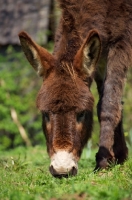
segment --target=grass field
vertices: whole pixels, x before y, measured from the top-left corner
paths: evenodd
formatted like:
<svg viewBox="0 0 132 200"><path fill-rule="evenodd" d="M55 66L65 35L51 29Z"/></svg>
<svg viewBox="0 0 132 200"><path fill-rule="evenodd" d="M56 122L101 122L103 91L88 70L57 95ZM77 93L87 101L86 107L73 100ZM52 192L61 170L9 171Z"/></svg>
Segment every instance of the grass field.
<svg viewBox="0 0 132 200"><path fill-rule="evenodd" d="M82 200L86 199L91 200L132 200L132 158L128 159L123 166L118 165L113 167L107 171L105 170L98 172L95 175L92 171L94 167L95 163L95 150L94 150L88 154L87 149L84 150L82 157L79 163L79 172L76 177L72 177L60 179L56 179L51 176L48 170L48 167L50 162L45 148L40 146L35 146L37 147L27 149L23 147L8 151L2 152L0 154L0 200L77 200Z"/></svg>

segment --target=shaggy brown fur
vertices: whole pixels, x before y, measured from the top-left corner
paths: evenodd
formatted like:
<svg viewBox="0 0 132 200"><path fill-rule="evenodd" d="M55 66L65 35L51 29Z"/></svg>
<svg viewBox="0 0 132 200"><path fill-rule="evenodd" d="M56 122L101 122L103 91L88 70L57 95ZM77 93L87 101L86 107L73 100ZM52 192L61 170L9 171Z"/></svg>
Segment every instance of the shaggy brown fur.
<svg viewBox="0 0 132 200"><path fill-rule="evenodd" d="M43 76L44 82L37 96L37 105L43 114L43 128L46 136L49 155L51 156L59 149L64 149L70 152L72 151L78 161L81 154L82 149L91 135L92 127L92 120L93 98L89 88L94 77L96 81L100 99L98 105L98 116L100 124L100 131L99 150L96 156L96 168L106 168L111 161L116 161L121 164L127 157L128 153L124 137L122 122L122 96L124 83L128 67L132 64L132 2L129 0L115 0L114 2L110 0L84 0L80 1L76 0L58 0L62 13L59 25L55 38L55 43L53 56L33 42L29 36L25 32L21 32L19 36L21 41L22 47L28 59L40 76ZM100 63L103 58L106 62L106 66L102 66L95 68L100 54ZM102 43L102 52L100 49Z"/></svg>
<svg viewBox="0 0 132 200"><path fill-rule="evenodd" d="M74 56L78 47L86 37L88 32L93 29L97 30L100 36L102 44L102 50L101 59L103 58L107 60L107 72L100 75L100 68L98 68L95 78L100 97L100 100L98 106L98 115L101 127L100 134L99 150L96 156L97 166L96 164L96 169L99 167L103 168L107 166L109 161L117 160L118 163L122 163L127 157L127 148L125 143L122 125L122 106L121 102L123 90L124 83L128 67L131 65L132 61L132 13L132 2L128 0L120 0L122 1L115 0L113 3L111 0L105 1L107 0L85 0L81 1L73 0L70 1L66 0L63 1L59 0L62 11L62 16L60 22L60 27L57 32L55 45L54 54L60 54L61 59L65 60L65 58L70 57L71 60ZM73 42L76 48L73 48ZM68 51L66 49L67 47Z"/></svg>

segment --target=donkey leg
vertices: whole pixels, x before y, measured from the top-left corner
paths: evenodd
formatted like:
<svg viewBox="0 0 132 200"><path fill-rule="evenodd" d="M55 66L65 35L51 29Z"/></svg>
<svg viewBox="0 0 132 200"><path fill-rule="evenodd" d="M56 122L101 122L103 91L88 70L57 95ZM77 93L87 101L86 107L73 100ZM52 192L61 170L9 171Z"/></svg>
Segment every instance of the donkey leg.
<svg viewBox="0 0 132 200"><path fill-rule="evenodd" d="M116 163L121 164L126 160L128 153L128 151L125 140L123 128L123 124L122 120L123 118L121 115L121 119L114 131L114 141L113 150L115 157ZM103 89L103 77L102 79L99 73L96 73L95 79L97 86L98 91L100 99L99 102L97 106L97 110L99 121L100 123L99 113L100 115L100 108L101 98L103 97L101 97ZM106 156L110 155L107 149L103 147L101 148L100 149L100 154L107 154L106 155ZM107 165L107 158L106 160L104 155L104 158L102 162L103 163L106 165ZM101 160L102 160L102 156L101 158L97 157L99 156L98 154L96 159ZM95 169L99 168L99 165L97 165ZM102 150L102 153L101 152Z"/></svg>
<svg viewBox="0 0 132 200"><path fill-rule="evenodd" d="M105 168L108 166L109 162L115 161L117 158L119 163L121 162L121 163L126 159L127 155L127 150L125 142L123 130L122 125L122 106L121 101L123 90L123 88L125 80L128 67L130 64L131 50L130 46L122 41L119 41L121 42L115 44L114 48L110 48L108 56L106 77L104 83L102 92L98 106L98 115L100 123L100 134L99 149L97 154L96 155L96 168L94 169L101 168ZM120 155L122 154L123 156Z"/></svg>
<svg viewBox="0 0 132 200"><path fill-rule="evenodd" d="M113 161L117 163L117 164L121 164L127 159L128 153L128 149L126 145L124 134L122 121L122 117L121 119L114 131L114 137L113 148L113 152L112 152L114 156L113 158L112 155L110 151L105 147L104 146L100 146L98 153L96 155L96 166L95 170L99 168L106 168L109 164L109 162Z"/></svg>
<svg viewBox="0 0 132 200"><path fill-rule="evenodd" d="M126 145L124 134L123 127L123 123L122 118L123 120L122 116L121 119L118 125L115 129L114 134L114 142L113 149L115 157L116 160L118 164L122 164L126 159L128 155L128 149Z"/></svg>

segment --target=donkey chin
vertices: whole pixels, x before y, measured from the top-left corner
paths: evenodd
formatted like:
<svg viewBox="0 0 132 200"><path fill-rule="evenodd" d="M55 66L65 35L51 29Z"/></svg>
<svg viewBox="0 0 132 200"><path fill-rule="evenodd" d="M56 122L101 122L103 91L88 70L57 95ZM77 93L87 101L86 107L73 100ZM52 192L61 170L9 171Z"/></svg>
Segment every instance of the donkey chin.
<svg viewBox="0 0 132 200"><path fill-rule="evenodd" d="M53 155L51 159L51 163L49 168L50 172L54 177L59 178L66 177L66 178L70 176L75 176L77 173L78 167L77 162L76 162L72 153L69 153L65 151L59 151Z"/></svg>

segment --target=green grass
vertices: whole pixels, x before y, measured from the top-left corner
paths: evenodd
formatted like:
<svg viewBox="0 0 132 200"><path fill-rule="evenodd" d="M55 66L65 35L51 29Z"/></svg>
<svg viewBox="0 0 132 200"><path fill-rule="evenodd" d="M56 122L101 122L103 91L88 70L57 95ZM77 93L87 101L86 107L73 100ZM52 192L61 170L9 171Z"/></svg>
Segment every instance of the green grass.
<svg viewBox="0 0 132 200"><path fill-rule="evenodd" d="M48 167L50 162L45 148L38 146L37 147L25 149L24 147L20 147L10 151L0 152L0 200L58 200L74 200L72 199L82 200L86 199L91 200L128 200L132 199L132 158L127 160L123 166L118 165L107 171L105 170L99 172L95 174L92 171L94 167L95 163L95 149L88 156L86 148L84 151L81 159L79 163L79 172L76 177L72 177L60 179L56 179L51 176L48 170Z"/></svg>

